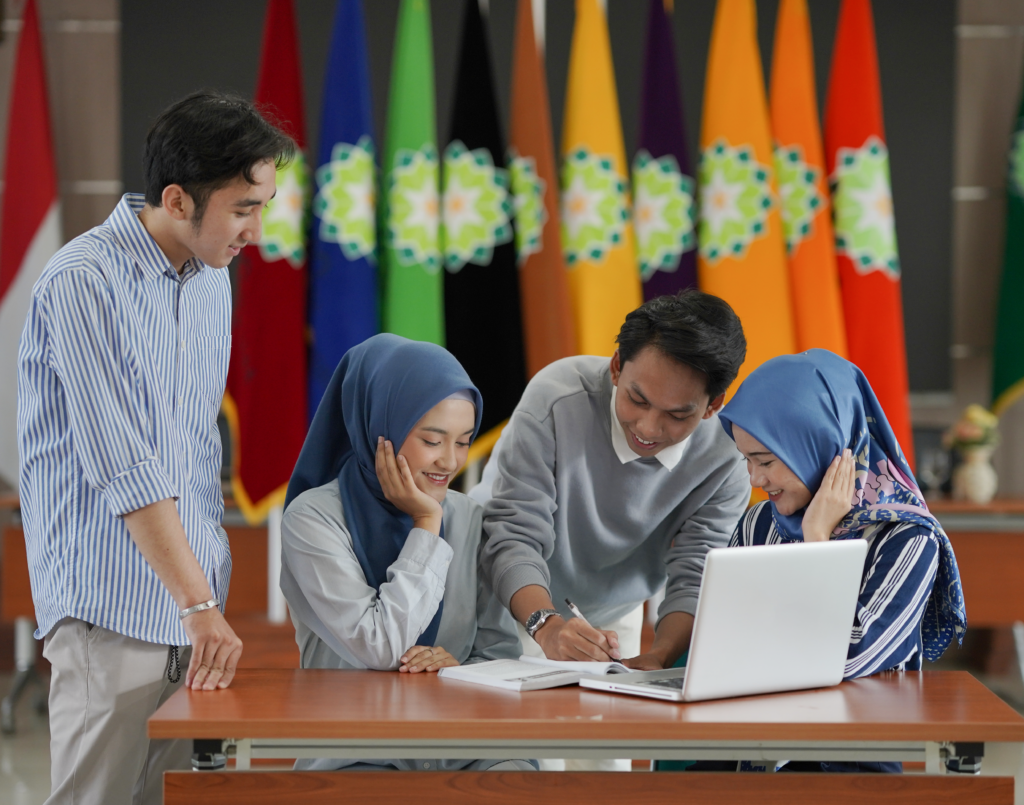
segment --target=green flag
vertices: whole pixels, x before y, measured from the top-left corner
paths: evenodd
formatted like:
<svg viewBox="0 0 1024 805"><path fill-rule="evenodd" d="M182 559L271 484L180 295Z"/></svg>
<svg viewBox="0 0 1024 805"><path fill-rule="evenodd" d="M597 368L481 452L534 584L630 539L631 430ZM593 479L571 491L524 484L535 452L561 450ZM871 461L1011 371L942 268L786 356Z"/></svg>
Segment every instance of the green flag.
<svg viewBox="0 0 1024 805"><path fill-rule="evenodd" d="M1007 182L1006 236L1003 269L998 304L995 342L993 356L993 413L1000 414L1024 393L1024 97L1022 99L1011 144Z"/></svg>
<svg viewBox="0 0 1024 805"><path fill-rule="evenodd" d="M429 0L402 0L398 20L393 60L384 153L381 207L384 233L381 266L383 285L383 327L385 331L413 339L445 345L442 262L439 247L439 174L435 127L434 85Z"/></svg>

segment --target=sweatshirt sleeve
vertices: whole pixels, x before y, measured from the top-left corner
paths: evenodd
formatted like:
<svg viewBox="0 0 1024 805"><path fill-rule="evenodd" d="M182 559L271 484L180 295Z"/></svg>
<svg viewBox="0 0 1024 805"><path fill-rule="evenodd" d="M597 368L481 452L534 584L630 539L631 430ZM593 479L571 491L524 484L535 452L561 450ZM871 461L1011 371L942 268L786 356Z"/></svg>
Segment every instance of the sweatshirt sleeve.
<svg viewBox="0 0 1024 805"><path fill-rule="evenodd" d="M336 653L350 655L370 669L391 670L398 668L402 654L415 643L433 617L444 594L447 571L454 551L443 539L423 529L412 529L396 561L388 568L387 580L378 590L368 585L351 543L350 535L308 506L286 512L282 522L282 561L299 589L285 591L292 610Z"/></svg>
<svg viewBox="0 0 1024 805"><path fill-rule="evenodd" d="M473 646L466 664L497 659L518 659L523 651L515 620L508 609L499 602L483 573L478 572L477 628ZM479 557L482 561L483 544L481 544Z"/></svg>
<svg viewBox="0 0 1024 805"><path fill-rule="evenodd" d="M706 502L687 519L675 537L666 557L667 575L666 597L659 609L659 620L671 612L695 613L706 554L711 548L725 547L736 530L750 499L750 487L747 473L742 462L737 461L727 470L723 481Z"/></svg>
<svg viewBox="0 0 1024 805"><path fill-rule="evenodd" d="M938 543L930 530L922 526L905 526L891 529L874 539L867 557L851 638L844 678L850 679L900 667L920 650L920 630L924 609L933 588L939 560Z"/></svg>
<svg viewBox="0 0 1024 805"><path fill-rule="evenodd" d="M549 589L550 575L546 560L553 554L555 539L554 514L556 507L555 460L555 433L551 417L541 421L525 410L516 410L506 428L500 451L496 458L497 468L493 496L486 505L484 517L484 545L481 563L482 572L501 604L508 608L512 596L524 586L537 585Z"/></svg>

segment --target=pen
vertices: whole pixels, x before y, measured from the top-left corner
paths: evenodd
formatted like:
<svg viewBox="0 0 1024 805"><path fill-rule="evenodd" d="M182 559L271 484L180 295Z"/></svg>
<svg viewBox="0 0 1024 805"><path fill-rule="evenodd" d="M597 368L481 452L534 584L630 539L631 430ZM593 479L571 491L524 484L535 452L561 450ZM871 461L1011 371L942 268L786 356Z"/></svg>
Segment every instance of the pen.
<svg viewBox="0 0 1024 805"><path fill-rule="evenodd" d="M565 601L570 610L574 616L582 621L589 626L592 626L576 606L570 599L566 598ZM616 649L610 649L609 655L615 663L621 660L610 653L612 651L619 651Z"/></svg>
<svg viewBox="0 0 1024 805"><path fill-rule="evenodd" d="M566 597L565 601L573 615L583 621L585 624L590 625L586 618L582 614L576 606L572 603L573 602Z"/></svg>

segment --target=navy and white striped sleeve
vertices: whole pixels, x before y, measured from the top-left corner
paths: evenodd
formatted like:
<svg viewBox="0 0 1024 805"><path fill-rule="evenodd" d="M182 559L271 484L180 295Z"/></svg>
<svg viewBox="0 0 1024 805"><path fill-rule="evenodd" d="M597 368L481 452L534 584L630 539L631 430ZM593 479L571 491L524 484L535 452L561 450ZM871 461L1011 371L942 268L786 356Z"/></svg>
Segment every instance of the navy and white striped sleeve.
<svg viewBox="0 0 1024 805"><path fill-rule="evenodd" d="M61 383L77 454L89 483L100 492L114 514L120 516L166 498L177 498L179 493L159 461L153 424L135 372L139 367L130 339L118 317L110 288L96 275L85 269L70 269L55 274L41 291L37 301L44 320L50 349L49 360Z"/></svg>
<svg viewBox="0 0 1024 805"><path fill-rule="evenodd" d="M927 527L908 524L885 527L871 541L866 562L844 677L848 679L860 677L903 666L908 661L920 656L921 646L920 628L924 607L931 593L936 576L939 551L937 540Z"/></svg>
<svg viewBox="0 0 1024 805"><path fill-rule="evenodd" d="M729 547L749 546L759 544L765 544L771 525L771 511L767 502L761 502L747 509L737 524L729 543Z"/></svg>

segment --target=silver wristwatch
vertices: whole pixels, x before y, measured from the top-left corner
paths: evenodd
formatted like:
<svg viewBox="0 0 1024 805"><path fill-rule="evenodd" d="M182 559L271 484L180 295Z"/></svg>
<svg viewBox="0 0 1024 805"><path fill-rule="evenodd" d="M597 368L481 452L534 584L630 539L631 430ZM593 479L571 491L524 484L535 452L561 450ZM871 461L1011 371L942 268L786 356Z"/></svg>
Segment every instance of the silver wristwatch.
<svg viewBox="0 0 1024 805"><path fill-rule="evenodd" d="M541 609L532 613L529 617L525 625L525 629L528 635L533 638L535 634L543 625L549 617L559 614L557 610L551 609Z"/></svg>

